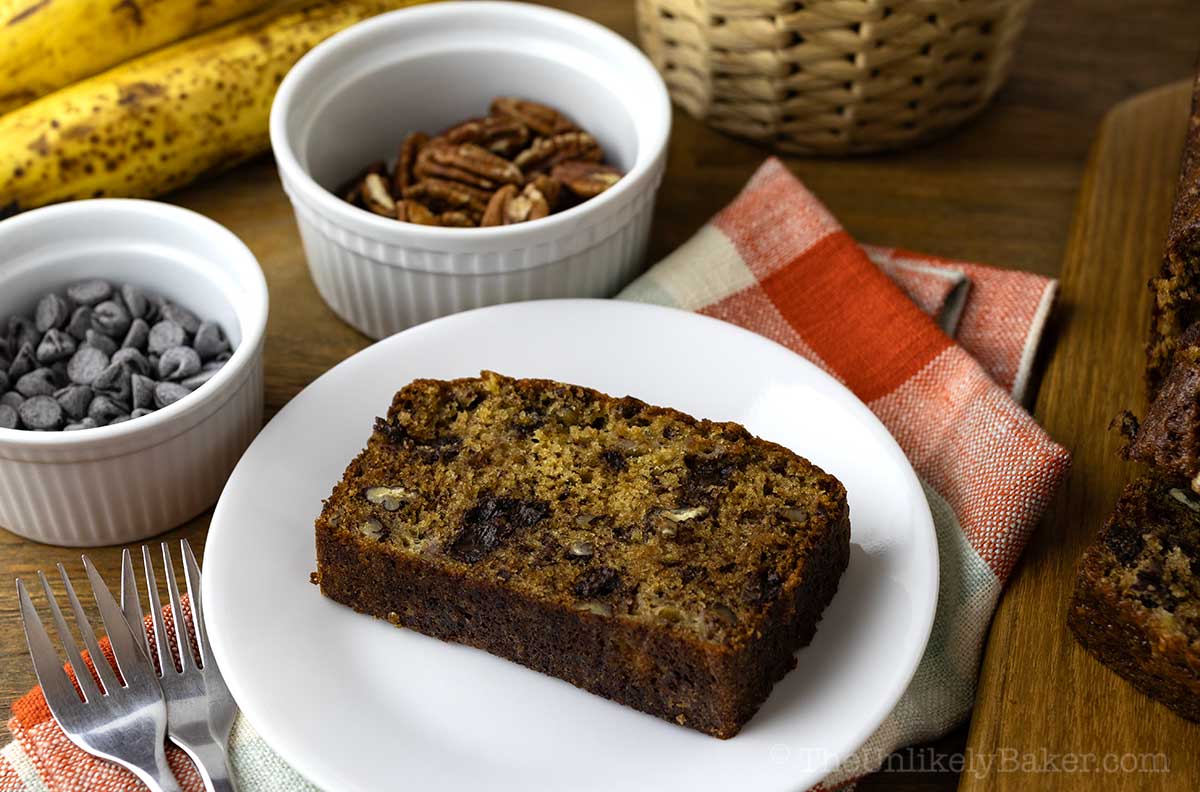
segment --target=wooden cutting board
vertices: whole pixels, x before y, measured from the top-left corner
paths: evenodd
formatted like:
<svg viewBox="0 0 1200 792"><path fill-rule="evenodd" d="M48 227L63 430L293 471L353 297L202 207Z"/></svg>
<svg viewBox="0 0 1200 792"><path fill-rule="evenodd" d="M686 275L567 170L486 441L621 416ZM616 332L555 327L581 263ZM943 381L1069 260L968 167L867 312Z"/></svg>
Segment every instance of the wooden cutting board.
<svg viewBox="0 0 1200 792"><path fill-rule="evenodd" d="M1189 723L1142 695L1075 644L1064 619L1079 557L1111 511L1122 487L1140 471L1117 457L1122 438L1105 428L1121 408L1144 412L1143 347L1149 320L1150 294L1145 284L1158 267L1173 199L1190 95L1189 83L1176 83L1132 98L1113 109L1102 123L1086 171L1061 274L1061 297L1046 346L1051 355L1034 413L1053 437L1073 450L1074 462L1069 479L1035 535L994 619L986 652L968 744L967 764L959 790L1195 790L1200 787L1200 725Z"/></svg>

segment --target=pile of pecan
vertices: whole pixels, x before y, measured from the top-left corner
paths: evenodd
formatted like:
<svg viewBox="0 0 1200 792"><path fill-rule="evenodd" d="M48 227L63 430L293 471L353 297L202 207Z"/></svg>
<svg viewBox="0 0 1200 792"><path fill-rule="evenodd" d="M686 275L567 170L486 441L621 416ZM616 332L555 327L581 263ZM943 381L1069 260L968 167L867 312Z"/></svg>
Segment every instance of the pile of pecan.
<svg viewBox="0 0 1200 792"><path fill-rule="evenodd" d="M416 224L456 227L480 227L504 225L539 219L597 196L623 177L620 171L604 163L604 153L595 139L555 109L516 97L498 97L492 101L488 117L464 121L432 137L420 132L411 133L403 142L391 171L383 160L371 164L338 192L348 202L377 214Z"/></svg>

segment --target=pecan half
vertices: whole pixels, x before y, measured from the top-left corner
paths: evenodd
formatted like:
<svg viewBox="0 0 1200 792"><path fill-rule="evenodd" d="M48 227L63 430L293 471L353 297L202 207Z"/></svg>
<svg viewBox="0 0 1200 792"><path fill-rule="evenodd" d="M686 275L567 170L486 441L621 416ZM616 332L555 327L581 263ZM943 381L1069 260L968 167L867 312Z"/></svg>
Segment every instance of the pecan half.
<svg viewBox="0 0 1200 792"><path fill-rule="evenodd" d="M544 197L552 212L558 205L562 186L560 181L544 174L538 173L530 180L528 184L536 188Z"/></svg>
<svg viewBox="0 0 1200 792"><path fill-rule="evenodd" d="M551 136L564 132L575 130L576 126L562 114L550 107L535 102L514 97L498 97L493 100L490 110L494 114L508 117L519 121L539 135L544 136Z"/></svg>
<svg viewBox="0 0 1200 792"><path fill-rule="evenodd" d="M502 157L511 158L528 144L531 136L528 128L517 119L498 115L493 115L482 118L469 120L448 129L439 134L438 140L453 144L471 143L476 144Z"/></svg>
<svg viewBox="0 0 1200 792"><path fill-rule="evenodd" d="M404 140L399 150L396 166L393 175L393 189L397 195L402 194L403 190L416 181L413 170L419 152L429 141L429 136L421 132L415 132L408 135Z"/></svg>
<svg viewBox="0 0 1200 792"><path fill-rule="evenodd" d="M515 186L507 185L496 192L491 198L480 223L481 226L493 226L513 224L546 217L550 212L550 207L544 196L532 182L519 192Z"/></svg>
<svg viewBox="0 0 1200 792"><path fill-rule="evenodd" d="M405 199L398 202L396 216L399 220L422 225L439 225L438 217L422 204L414 200Z"/></svg>
<svg viewBox="0 0 1200 792"><path fill-rule="evenodd" d="M519 193L514 185L506 185L495 192L491 197L486 207L480 223L481 227L499 226L505 224L505 206Z"/></svg>
<svg viewBox="0 0 1200 792"><path fill-rule="evenodd" d="M345 200L360 207L365 208L362 202L362 191L363 183L367 175L374 173L382 174L386 172L386 163L381 160L370 163L353 177L342 184L334 192Z"/></svg>
<svg viewBox="0 0 1200 792"><path fill-rule="evenodd" d="M577 196L585 199L595 197L617 183L623 175L618 169L602 163L580 160L568 160L555 165L551 172L552 176Z"/></svg>
<svg viewBox="0 0 1200 792"><path fill-rule="evenodd" d="M384 176L378 173L369 173L364 179L362 189L362 197L366 208L374 213L385 216L396 217L396 205Z"/></svg>
<svg viewBox="0 0 1200 792"><path fill-rule="evenodd" d="M589 133L576 131L558 134L551 137L538 138L514 159L514 163L526 174L548 171L556 164L569 160L602 161L603 153L599 145Z"/></svg>
<svg viewBox="0 0 1200 792"><path fill-rule="evenodd" d="M413 199L425 204L432 210L440 212L455 209L468 209L482 213L488 204L490 195L488 191L457 182L435 178L425 178L406 189L403 194L404 199Z"/></svg>
<svg viewBox="0 0 1200 792"><path fill-rule="evenodd" d="M423 150L417 160L414 173L421 178L431 177L455 181L490 191L505 183L519 184L524 180L521 170L512 163L475 144L460 144L458 145L430 146Z"/></svg>
<svg viewBox="0 0 1200 792"><path fill-rule="evenodd" d="M475 227L477 224L469 213L461 211L447 211L438 216L439 225L450 227Z"/></svg>

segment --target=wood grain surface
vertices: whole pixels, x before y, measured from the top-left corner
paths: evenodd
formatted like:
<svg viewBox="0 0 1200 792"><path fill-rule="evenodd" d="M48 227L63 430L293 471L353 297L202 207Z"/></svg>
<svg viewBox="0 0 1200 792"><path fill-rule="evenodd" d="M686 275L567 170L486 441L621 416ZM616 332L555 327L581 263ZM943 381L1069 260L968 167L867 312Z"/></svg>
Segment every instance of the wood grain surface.
<svg viewBox="0 0 1200 792"><path fill-rule="evenodd" d="M1192 0L1046 0L1036 4L1008 83L986 111L949 137L912 151L849 160L786 160L857 238L1050 274L1058 273L1090 142L1103 113L1120 99L1189 74L1200 35L1200 11ZM292 216L268 156L167 198L223 222L251 246L265 270L272 301L265 351L267 417L328 368L367 345L368 340L340 322L320 300L308 276ZM650 247L652 262L677 247L730 199L769 152L722 135L676 111L665 181L659 195ZM61 561L78 574L79 551L32 544L0 529L0 712L34 683L10 581ZM960 783L953 762L967 744L965 726L931 743L897 754L891 770L863 780L859 790L950 790ZM1060 716L1037 705L1045 691L1032 692L1025 708L1010 708L1004 680L1014 669L998 663L993 650L982 689L972 746L1000 745L1024 725ZM1075 389L1062 385L1068 412L1113 375L1099 371L1110 353L1084 344L1073 375L1081 378ZM550 2L596 20L635 39L632 2L593 3L582 0ZM1006 605L1000 625L1030 614L1058 619L1059 605L1018 593L1019 612ZM1096 745L1120 744L1096 723L1086 728L1078 709L1069 709L1060 697L1046 698L1075 719L1063 728L1077 729ZM1073 479L1074 502L1057 506L1055 519L1067 523L1067 507L1080 517L1112 504L1090 506ZM1031 662L1061 665L1074 649L1059 642L1044 648L1057 654L1028 658L1036 642L1018 645ZM1136 228L1123 216L1113 223L1151 236L1136 242L1123 236L1121 244L1151 251L1160 243L1158 229ZM187 536L200 551L208 521L208 513L161 538ZM88 552L107 577L116 580L120 549L102 548ZM1069 298L1057 320L1066 328L1091 308ZM1069 575L1069 571L1031 564L1020 572L1021 593L1035 574ZM1037 789L1043 777L998 779L1019 789ZM1175 156L1173 138L1178 130L1163 129L1162 156ZM1082 432L1099 432L1102 426L1077 418ZM1051 541L1065 528L1053 527L1039 537ZM1079 679L1105 680L1094 667ZM994 777L971 785L983 789L999 781ZM1064 423L1058 439L1073 442ZM1096 328L1096 344L1112 339ZM1068 680L1063 688L1088 695ZM1139 189L1160 188L1143 180ZM1138 290L1125 299L1142 299Z"/></svg>
<svg viewBox="0 0 1200 792"><path fill-rule="evenodd" d="M1173 195L1190 96L1190 83L1183 82L1130 99L1110 112L1100 129L1085 176L1061 276L1061 300L1049 346L1052 351L1035 410L1039 421L1074 453L1073 472L1027 550L993 623L968 745L980 757L1062 767L1068 756L1094 756L1094 772L1047 772L1038 778L1038 790L1196 790L1200 784L1200 729L1145 697L1082 650L1069 634L1065 618L1077 560L1111 511L1120 491L1139 471L1117 457L1123 438L1105 427L1122 408L1144 411L1143 358L1151 295L1145 284L1157 270ZM992 772L979 778L964 774L961 790L1028 790L1028 773Z"/></svg>

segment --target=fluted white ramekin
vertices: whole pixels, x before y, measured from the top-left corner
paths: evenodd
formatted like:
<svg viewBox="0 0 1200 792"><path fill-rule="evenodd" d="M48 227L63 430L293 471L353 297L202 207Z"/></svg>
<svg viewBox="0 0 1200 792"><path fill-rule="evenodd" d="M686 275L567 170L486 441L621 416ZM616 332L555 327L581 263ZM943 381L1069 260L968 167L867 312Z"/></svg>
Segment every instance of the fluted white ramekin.
<svg viewBox="0 0 1200 792"><path fill-rule="evenodd" d="M39 296L88 277L138 285L220 323L234 347L233 355L211 380L184 398L149 415L113 426L68 432L40 432L0 429L0 525L24 537L56 545L91 546L129 543L180 525L214 503L237 460L261 427L263 398L262 347L269 304L265 280L253 253L232 233L213 221L185 209L151 201L104 199L75 202L36 210L0 222L0 319L18 312L31 316Z"/></svg>
<svg viewBox="0 0 1200 792"><path fill-rule="evenodd" d="M271 140L284 188L293 204L310 269L319 292L340 317L369 336L379 338L441 315L494 303L553 297L611 296L643 269L654 198L662 177L670 120L669 98L662 80L648 60L630 43L602 26L563 12L520 3L448 2L399 10L364 21L330 38L303 57L282 82L271 111ZM353 207L331 192L373 160L393 158L401 139L412 130L435 132L467 118L483 115L496 95L519 95L557 107L598 138L610 160L628 174L610 190L572 209L530 223L479 229L441 228L402 223Z"/></svg>

